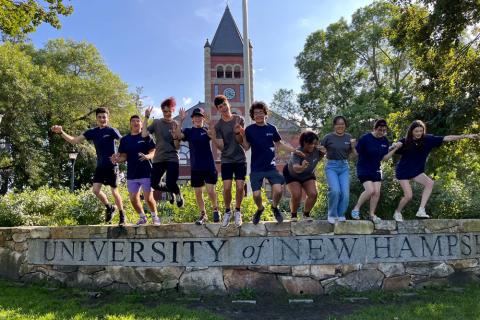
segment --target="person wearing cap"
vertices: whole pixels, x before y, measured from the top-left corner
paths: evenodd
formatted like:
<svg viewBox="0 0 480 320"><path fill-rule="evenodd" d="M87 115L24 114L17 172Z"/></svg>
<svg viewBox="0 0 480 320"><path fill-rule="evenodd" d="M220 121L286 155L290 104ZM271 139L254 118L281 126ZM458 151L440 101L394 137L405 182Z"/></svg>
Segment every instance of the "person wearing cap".
<svg viewBox="0 0 480 320"><path fill-rule="evenodd" d="M171 97L164 100L161 104L161 110L163 115L163 119L154 119L150 126L148 123L153 107L148 107L145 111L145 117L142 126L142 137L145 138L150 134L154 135L155 143L156 143L154 156L152 160L153 165L151 175L151 187L159 191L168 192L172 197L171 204L174 200L179 208L184 206L184 200L177 182L179 177L179 158L178 151L180 142L172 137L172 132L177 131L178 124L173 120L172 115L175 109L176 103L175 98ZM166 174L165 185L161 184L160 182L164 174Z"/></svg>
<svg viewBox="0 0 480 320"><path fill-rule="evenodd" d="M365 134L359 139L355 148L358 154L357 169L357 176L364 189L351 213L352 218L356 220L360 219L360 208L368 199L370 202L369 219L374 222L378 222L382 220L376 216L375 212L380 196L381 183L382 179L381 161L390 159L396 151L403 144L400 142L394 144L389 149L389 142L386 136L388 127L386 120L380 119L375 121L373 131Z"/></svg>
<svg viewBox="0 0 480 320"><path fill-rule="evenodd" d="M205 186L213 208L213 222L220 222L220 215L218 208L217 196L215 190L218 175L216 169L210 144L214 129L209 130L204 126L205 114L203 108L195 108L192 112L191 118L192 118L193 127L181 130L182 124L186 117L186 112L182 107L179 112L180 118L180 125L175 133L175 138L180 139L184 141L188 141L189 145L191 165L191 186L194 188L197 205L200 211L200 214L196 224L201 225L205 224L208 220L205 207L205 203L203 197L203 187Z"/></svg>
<svg viewBox="0 0 480 320"><path fill-rule="evenodd" d="M222 227L228 227L231 218L232 188L232 180L235 179L236 193L235 197L234 222L237 227L242 226L242 220L241 205L244 197L245 185L245 179L247 171L247 165L245 152L240 143L240 131L244 126L244 121L243 117L232 113L228 99L223 95L217 95L214 99L214 104L220 116L220 118L213 129L210 125L210 136L217 149L221 151L221 173L223 184L223 195L225 207L225 211L222 224Z"/></svg>

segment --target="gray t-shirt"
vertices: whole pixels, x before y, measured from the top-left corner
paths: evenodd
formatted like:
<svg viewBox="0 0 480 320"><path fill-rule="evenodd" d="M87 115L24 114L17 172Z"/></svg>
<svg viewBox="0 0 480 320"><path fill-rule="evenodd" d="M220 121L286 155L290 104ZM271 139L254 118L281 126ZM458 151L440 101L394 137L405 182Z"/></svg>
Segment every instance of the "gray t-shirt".
<svg viewBox="0 0 480 320"><path fill-rule="evenodd" d="M175 147L173 138L170 131L173 129L175 121L168 122L163 119L154 119L153 123L146 129L153 135L156 143L155 152L154 156L152 160L153 163L164 162L179 162L178 152Z"/></svg>
<svg viewBox="0 0 480 320"><path fill-rule="evenodd" d="M288 168L290 176L302 180L311 177L314 173L315 168L319 161L323 158L323 154L319 150L315 148L310 154L305 153L306 157L303 158L294 153L293 152L290 159L288 162ZM293 169L293 165L300 164L305 160L309 162L309 166L301 173L296 173ZM297 150L304 151L300 146Z"/></svg>
<svg viewBox="0 0 480 320"><path fill-rule="evenodd" d="M321 143L327 150L327 159L332 160L347 160L352 150L351 142L352 136L346 132L343 136L339 136L334 133L329 133L322 139Z"/></svg>
<svg viewBox="0 0 480 320"><path fill-rule="evenodd" d="M222 119L219 120L215 126L216 134L216 138L223 140L224 147L221 154L221 163L242 163L246 162L246 158L244 149L238 143L235 138L234 128L238 118L238 123L242 126L244 126L244 119L238 115L234 115L230 121L225 121Z"/></svg>

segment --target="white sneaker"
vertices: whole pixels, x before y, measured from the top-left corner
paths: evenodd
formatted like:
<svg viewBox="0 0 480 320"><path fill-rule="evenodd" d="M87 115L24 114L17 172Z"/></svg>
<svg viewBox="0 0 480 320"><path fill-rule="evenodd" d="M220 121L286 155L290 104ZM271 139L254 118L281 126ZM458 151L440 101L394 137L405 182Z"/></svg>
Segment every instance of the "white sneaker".
<svg viewBox="0 0 480 320"><path fill-rule="evenodd" d="M398 222L403 222L403 217L401 213L399 212L395 212L393 216L394 220Z"/></svg>
<svg viewBox="0 0 480 320"><path fill-rule="evenodd" d="M430 218L430 217L426 212L424 208L419 208L416 214L416 217L419 218Z"/></svg>
<svg viewBox="0 0 480 320"><path fill-rule="evenodd" d="M328 217L327 219L328 223L333 224L335 224L336 220L334 217Z"/></svg>
<svg viewBox="0 0 480 320"><path fill-rule="evenodd" d="M234 222L237 227L240 227L241 226L243 222L242 221L242 214L239 210L235 210L234 215Z"/></svg>
<svg viewBox="0 0 480 320"><path fill-rule="evenodd" d="M341 222L342 222L346 221L346 217L344 216L340 217L338 217L338 221Z"/></svg>
<svg viewBox="0 0 480 320"><path fill-rule="evenodd" d="M231 215L231 211L228 211L227 213L226 211L223 218L222 227L224 227L224 228L228 226L230 221Z"/></svg>

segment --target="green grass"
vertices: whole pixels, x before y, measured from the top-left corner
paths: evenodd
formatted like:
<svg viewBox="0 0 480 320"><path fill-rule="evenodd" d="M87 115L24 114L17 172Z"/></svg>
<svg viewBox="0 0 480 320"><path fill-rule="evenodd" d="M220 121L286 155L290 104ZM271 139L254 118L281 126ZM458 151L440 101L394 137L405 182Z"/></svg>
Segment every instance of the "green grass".
<svg viewBox="0 0 480 320"><path fill-rule="evenodd" d="M222 319L222 318L206 311L192 310L180 303L176 303L175 298L164 294L154 294L144 295L139 293L127 294L102 292L100 298L91 298L86 290L59 288L48 288L37 285L27 285L23 286L15 283L0 280L0 320L38 320L69 319L80 320L89 319L128 320L139 319L143 320L152 319L173 320L188 319L192 320L209 319Z"/></svg>
<svg viewBox="0 0 480 320"><path fill-rule="evenodd" d="M418 295L407 298L395 293L377 292L368 297L378 305L366 308L347 316L340 318L343 320L362 320L366 319L371 320L379 319L404 320L450 320L454 319L471 320L480 319L480 287L477 283L464 287L464 292L459 292L451 291L443 287L426 289L415 291Z"/></svg>

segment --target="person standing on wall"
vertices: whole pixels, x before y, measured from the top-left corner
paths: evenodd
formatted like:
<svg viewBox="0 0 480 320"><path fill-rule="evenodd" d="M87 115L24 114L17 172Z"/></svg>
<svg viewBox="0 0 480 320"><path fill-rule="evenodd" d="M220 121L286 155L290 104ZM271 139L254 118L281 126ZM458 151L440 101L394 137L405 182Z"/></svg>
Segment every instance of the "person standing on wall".
<svg viewBox="0 0 480 320"><path fill-rule="evenodd" d="M142 189L145 201L151 213L152 221L154 225L160 225L160 219L157 212L156 203L153 197L150 180L152 165L150 161L153 157L155 149L155 145L150 136L144 138L141 136L142 122L138 115L133 115L130 119L130 133L121 138L118 153L114 154L111 159L113 164L127 162L127 187L132 206L139 215L139 219L136 225L142 225L147 223L147 217L140 198L140 189Z"/></svg>
<svg viewBox="0 0 480 320"><path fill-rule="evenodd" d="M95 147L97 158L97 164L92 182L93 182L92 191L95 195L106 207L105 218L105 223L111 223L116 209L115 205L110 204L106 195L102 190L102 185L107 185L111 187L111 191L116 205L119 211L119 224L122 225L125 223L125 215L122 200L118 188L118 166L112 163L110 159L115 152L115 140L122 138L118 130L109 126L109 112L107 108L101 107L95 110L97 126L95 128L89 129L79 136L72 136L63 131L62 125L54 125L51 129L54 133L58 134L65 140L73 145L81 143L86 140L93 141Z"/></svg>
<svg viewBox="0 0 480 320"><path fill-rule="evenodd" d="M193 127L181 130L182 124L186 117L186 111L181 108L179 113L180 117L180 125L175 133L174 138L188 141L189 145L191 165L191 186L194 188L197 205L200 211L200 215L195 224L202 225L206 223L208 219L206 212L203 196L203 187L205 186L213 208L213 221L217 223L220 221L220 214L218 208L217 196L215 190L215 186L217 182L218 176L210 144L210 140L215 137L215 128L210 124L209 128L204 127L205 113L202 108L195 108L192 112L191 118L192 118Z"/></svg>
<svg viewBox="0 0 480 320"><path fill-rule="evenodd" d="M321 144L326 150L327 163L325 167L325 173L329 189L328 194L328 222L333 224L337 221L345 221L345 211L347 210L349 202L349 166L348 159L351 153L356 153L355 148L356 140L348 133L346 133L347 122L344 116L338 115L333 120L333 132L328 134L322 139Z"/></svg>
<svg viewBox="0 0 480 320"><path fill-rule="evenodd" d="M283 222L283 217L278 207L283 191L282 187L285 182L284 177L277 171L275 161L275 147L288 152L292 152L302 157L305 157L304 153L298 150L282 141L281 137L276 127L266 122L268 111L267 105L261 101L257 101L252 104L249 111L250 116L254 123L245 128L240 128L240 134L242 138L242 144L245 150L252 149L251 156L251 170L250 179L253 195L257 210L252 219L253 224L258 224L264 209L262 200L261 189L265 178L270 182L272 189L272 204L271 206L274 216L278 223Z"/></svg>
<svg viewBox="0 0 480 320"><path fill-rule="evenodd" d="M217 149L221 151L221 174L223 182L223 194L225 207L225 211L222 224L222 227L226 227L230 224L231 214L232 190L232 180L235 179L236 193L235 198L234 223L239 228L242 224L242 220L241 205L244 197L245 179L247 170L247 166L245 152L240 143L240 131L244 124L244 120L241 116L232 114L228 99L223 95L217 95L214 99L214 104L221 116L215 126L215 131L210 133L211 138Z"/></svg>
<svg viewBox="0 0 480 320"><path fill-rule="evenodd" d="M300 134L299 141L300 146L297 150L301 151L306 156L303 158L293 152L287 164L283 170L283 175L289 191L291 195L290 203L291 221L297 221L297 211L301 201L303 190L306 194L306 198L303 211L303 219L310 220L310 213L317 199L317 191L315 169L318 163L323 157L326 151L324 147L319 146L319 140L318 135L311 131L305 131Z"/></svg>
<svg viewBox="0 0 480 320"><path fill-rule="evenodd" d="M382 177L381 162L390 159L396 151L402 146L401 142L396 143L389 148L389 142L386 136L388 127L386 120L380 119L375 121L373 131L362 136L359 140L355 148L358 154L357 169L357 176L364 189L351 213L352 218L356 220L360 219L360 207L369 199L370 203L369 219L374 222L380 222L381 220L375 213L380 196L381 185Z"/></svg>
<svg viewBox="0 0 480 320"><path fill-rule="evenodd" d="M399 203L394 213L394 219L397 221L403 221L403 217L401 213L406 204L411 200L413 196L410 184L410 179L420 184L424 187L419 208L416 214L416 218L431 218L426 212L425 207L431 194L433 189L434 181L425 174L425 167L428 156L432 149L439 147L445 142L455 141L462 139L478 139L480 135L476 134L437 136L427 134L426 124L420 120L416 120L412 122L407 131L406 137L401 139L402 147L397 150L396 153L402 155L396 167L396 177L400 184L404 194Z"/></svg>
<svg viewBox="0 0 480 320"><path fill-rule="evenodd" d="M156 143L155 152L152 162L153 166L151 176L151 187L156 190L169 192L179 208L184 206L184 200L177 182L179 175L179 158L178 153L179 145L179 141L173 139L172 132L176 132L178 124L173 120L172 115L175 109L176 103L175 98L171 97L164 100L161 104L161 110L164 118L153 120L152 124L148 125L148 121L154 107L150 107L145 110L145 116L142 127L142 137L145 138L149 136L149 134L153 134ZM166 185L160 185L161 178L166 173Z"/></svg>

